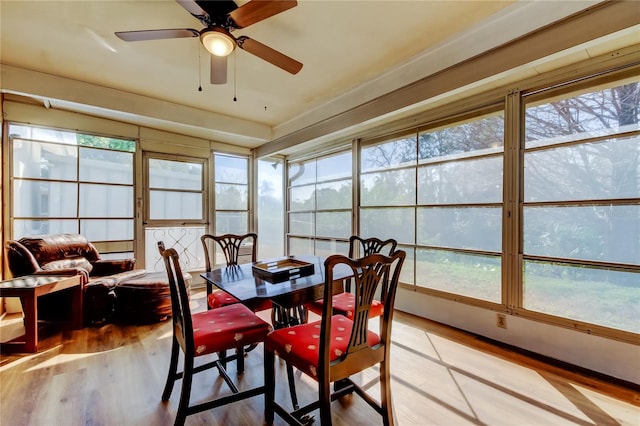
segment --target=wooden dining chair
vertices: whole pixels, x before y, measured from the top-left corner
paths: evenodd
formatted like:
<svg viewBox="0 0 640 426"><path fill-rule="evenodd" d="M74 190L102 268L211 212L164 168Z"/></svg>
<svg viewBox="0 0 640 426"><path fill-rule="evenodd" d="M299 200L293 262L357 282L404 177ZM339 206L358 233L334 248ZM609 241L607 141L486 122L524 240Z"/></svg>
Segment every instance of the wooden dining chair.
<svg viewBox="0 0 640 426"><path fill-rule="evenodd" d="M364 238L354 235L349 238L349 249L348 258L362 257L377 253L389 255L395 251L397 246L397 241L393 239L382 240L374 237L368 238ZM353 315L355 303L355 295L351 291L351 279L346 279L344 286L345 291L337 294L333 296L332 305L335 313L342 314L353 320ZM323 299L305 304L307 310L321 316L323 309ZM370 314L371 318L380 316L383 311L384 305L383 301L374 299L372 302L372 308Z"/></svg>
<svg viewBox="0 0 640 426"><path fill-rule="evenodd" d="M388 256L373 254L356 260L342 255L332 255L325 260L325 279L323 312L320 320L274 331L268 335L265 341L265 423L272 426L276 413L289 424L300 425L307 423L309 412L319 409L321 426L331 425L331 401L353 392L359 395L382 416L384 425L393 425L393 419L389 360L394 301L400 274L406 253L400 250ZM318 399L296 410L290 412L275 401L275 355L297 368L318 382ZM331 304L333 275L336 268L351 268L356 303L353 309L353 320L341 314L334 314ZM351 380L350 376L375 365L379 365L381 400L377 401ZM381 291L384 307L377 334L368 328L374 294ZM331 393L331 383L338 381L344 384L337 390Z"/></svg>
<svg viewBox="0 0 640 426"><path fill-rule="evenodd" d="M227 267L239 265L240 259L240 255L242 247L250 248L250 261L254 263L257 259L257 234L253 233L243 234L244 235L228 234L218 236L209 234L205 234L201 236L201 240L204 252L206 271L209 272L213 270L217 264L216 259L216 246L220 248L225 258L225 264ZM209 309L240 302L237 298L220 289L214 289L211 283L207 282L207 304Z"/></svg>
<svg viewBox="0 0 640 426"><path fill-rule="evenodd" d="M160 240L158 247L165 264L171 293L173 330L170 365L161 401L168 401L176 380L182 379L182 385L178 408L174 425L183 425L187 416L264 393L266 387L262 386L251 389L240 391L231 379L219 358L213 361L194 366L196 358L234 348L241 348L245 345L262 343L271 329L270 325L245 306L239 303L191 314L189 299L177 253L173 248L166 249ZM190 405L191 384L194 374L214 367L218 369L220 374L231 389L231 394L213 399L196 405ZM180 350L184 355L183 371L178 371L178 362ZM243 372L244 364L238 363L238 374Z"/></svg>
<svg viewBox="0 0 640 426"><path fill-rule="evenodd" d="M257 258L257 234L253 233L246 234L226 234L218 236L209 234L205 234L201 236L201 240L203 247L206 271L209 272L213 270L217 264L216 259L216 246L220 248L225 258L225 267L236 267L241 263L242 248L245 247L249 249L250 258L246 261L256 262ZM215 288L208 280L206 284L207 292L207 305L208 309L213 309L241 302L240 300L221 289ZM244 354L254 349L257 345L250 345L245 348L242 348L233 355L227 356L226 351L218 355L222 363L226 368L226 362L236 357L238 363L243 362ZM255 312L269 309L273 306L269 299L263 299L249 306Z"/></svg>

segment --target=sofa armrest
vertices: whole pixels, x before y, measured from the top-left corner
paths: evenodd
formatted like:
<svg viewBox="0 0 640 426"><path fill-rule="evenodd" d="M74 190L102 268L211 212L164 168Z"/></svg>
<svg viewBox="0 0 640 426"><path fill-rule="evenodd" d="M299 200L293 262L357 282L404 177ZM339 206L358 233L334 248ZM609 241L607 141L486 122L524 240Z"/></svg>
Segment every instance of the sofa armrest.
<svg viewBox="0 0 640 426"><path fill-rule="evenodd" d="M9 241L6 246L7 262L12 275L15 277L32 274L40 270L40 266L31 252L23 245L17 241Z"/></svg>
<svg viewBox="0 0 640 426"><path fill-rule="evenodd" d="M104 276L111 275L132 270L135 268L136 259L115 259L109 260L105 259L101 259L92 263L93 267L91 274L93 276Z"/></svg>

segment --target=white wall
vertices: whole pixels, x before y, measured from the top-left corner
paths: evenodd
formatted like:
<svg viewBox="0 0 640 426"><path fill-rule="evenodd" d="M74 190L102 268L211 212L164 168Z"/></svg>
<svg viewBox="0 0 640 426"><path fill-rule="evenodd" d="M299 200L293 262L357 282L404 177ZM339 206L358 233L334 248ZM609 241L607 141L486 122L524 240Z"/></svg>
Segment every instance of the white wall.
<svg viewBox="0 0 640 426"><path fill-rule="evenodd" d="M396 308L401 311L409 313L474 333L508 344L603 374L640 385L640 346L539 322L508 314L506 319L507 329L496 327L496 312L481 308L400 288L397 293Z"/></svg>

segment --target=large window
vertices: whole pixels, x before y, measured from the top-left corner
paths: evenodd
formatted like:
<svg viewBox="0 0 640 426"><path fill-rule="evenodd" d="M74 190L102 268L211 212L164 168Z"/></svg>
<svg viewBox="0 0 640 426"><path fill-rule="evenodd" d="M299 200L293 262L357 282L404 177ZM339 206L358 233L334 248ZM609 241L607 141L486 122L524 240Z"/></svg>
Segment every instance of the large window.
<svg viewBox="0 0 640 426"><path fill-rule="evenodd" d="M334 253L348 254L348 239L352 232L352 153L347 151L310 160L288 163L288 174L289 209L288 218L288 242L289 253L327 255Z"/></svg>
<svg viewBox="0 0 640 426"><path fill-rule="evenodd" d="M640 125L640 85L637 78L596 88L571 92L541 93L526 98L525 126L523 228L523 307L529 310L636 333L640 333Z"/></svg>
<svg viewBox="0 0 640 426"><path fill-rule="evenodd" d="M366 145L361 152L361 184L360 235L384 238L395 238L408 253L401 281L434 290L466 296L497 303L501 303L502 200L504 115L500 112L475 114L461 121Z"/></svg>
<svg viewBox="0 0 640 426"><path fill-rule="evenodd" d="M214 178L215 198L215 234L246 234L249 229L249 158L216 153L214 157L214 166L215 174Z"/></svg>
<svg viewBox="0 0 640 426"><path fill-rule="evenodd" d="M11 147L12 209L13 239L29 235L63 233L79 233L98 245L104 242L112 243L100 247L102 253L109 252L101 247L118 247L120 257L125 253L133 256L134 222L134 165L135 141L77 133L70 131L15 124L9 124L9 130Z"/></svg>
<svg viewBox="0 0 640 426"><path fill-rule="evenodd" d="M204 268L203 251L200 240L206 229L206 210L207 200L205 188L206 160L200 159L148 153L145 157L147 184L145 223L145 266L147 270L163 271L164 267L157 248L157 242L162 240L166 247L172 247L178 251L181 263L185 270L196 270Z"/></svg>
<svg viewBox="0 0 640 426"><path fill-rule="evenodd" d="M278 257L284 255L284 200L283 181L284 177L283 166L284 163L282 159L267 158L258 161L257 197L257 207L256 205L259 238L258 239L258 257L261 259L266 259Z"/></svg>

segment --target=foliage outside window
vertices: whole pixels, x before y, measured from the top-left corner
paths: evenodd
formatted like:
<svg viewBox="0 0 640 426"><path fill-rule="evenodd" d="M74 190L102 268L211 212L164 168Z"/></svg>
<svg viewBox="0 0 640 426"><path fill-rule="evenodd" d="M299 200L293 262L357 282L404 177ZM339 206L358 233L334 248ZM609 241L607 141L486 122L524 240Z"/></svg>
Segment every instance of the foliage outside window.
<svg viewBox="0 0 640 426"><path fill-rule="evenodd" d="M288 168L288 190L289 194L288 233L289 254L305 254L328 255L334 253L348 254L348 239L352 232L351 214L352 210L352 155L350 151L309 160L289 163Z"/></svg>
<svg viewBox="0 0 640 426"><path fill-rule="evenodd" d="M19 238L23 236L62 233L80 233L92 242L126 242L125 246L133 247L134 205L134 165L135 141L77 133L69 131L10 123L9 130L11 147L12 193L12 214L13 238Z"/></svg>
<svg viewBox="0 0 640 426"><path fill-rule="evenodd" d="M523 307L528 310L637 333L640 329L640 86L637 78L631 81L619 82L594 90L575 93L551 93L533 96L527 102L525 112L524 189L523 218Z"/></svg>

